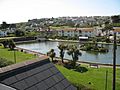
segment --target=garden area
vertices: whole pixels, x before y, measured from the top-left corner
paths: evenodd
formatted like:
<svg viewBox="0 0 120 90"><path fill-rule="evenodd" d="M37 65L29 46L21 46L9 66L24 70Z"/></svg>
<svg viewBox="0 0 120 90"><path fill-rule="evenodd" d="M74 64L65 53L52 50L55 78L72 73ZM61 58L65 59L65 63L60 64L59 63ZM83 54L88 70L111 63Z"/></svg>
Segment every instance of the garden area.
<svg viewBox="0 0 120 90"><path fill-rule="evenodd" d="M109 68L105 67L95 68L91 68L86 65L80 65L78 69L79 69L79 71L77 70L76 72L76 69L70 69L63 67L65 66L60 65L56 65L56 66L65 77L74 85L78 87L78 90L105 90L106 87L106 71L108 71L107 84L107 88L106 90L112 90L112 77L113 73L112 72L112 68L108 67ZM118 69L117 67L116 76L116 90L120 90L120 75L119 77L120 68ZM83 72L80 71L83 70Z"/></svg>
<svg viewBox="0 0 120 90"><path fill-rule="evenodd" d="M105 67L101 66L96 68L97 67L90 67L89 64L80 64L76 61L78 61L78 56L81 56L82 55L78 48L72 45L68 46L64 45L59 45L58 47L60 51L59 54L60 52L60 58L55 58L55 54L54 49L52 49L48 52L48 56L50 56L51 60L56 66L60 71L72 84L78 88L78 90L112 90L112 85L113 87L112 83L113 73L112 65L111 67ZM120 90L120 78L119 71L120 73L120 68L117 68L116 71L116 90ZM67 54L70 55L72 58L72 60L68 61L64 60L64 50L68 49Z"/></svg>
<svg viewBox="0 0 120 90"><path fill-rule="evenodd" d="M27 60L31 60L37 57L32 54L24 53L19 51L13 50L8 49L10 48L5 48L2 46L0 46L0 67L3 67L8 65L13 64L15 63L15 59L16 59L16 63L21 62ZM14 57L14 55L15 55L15 56Z"/></svg>

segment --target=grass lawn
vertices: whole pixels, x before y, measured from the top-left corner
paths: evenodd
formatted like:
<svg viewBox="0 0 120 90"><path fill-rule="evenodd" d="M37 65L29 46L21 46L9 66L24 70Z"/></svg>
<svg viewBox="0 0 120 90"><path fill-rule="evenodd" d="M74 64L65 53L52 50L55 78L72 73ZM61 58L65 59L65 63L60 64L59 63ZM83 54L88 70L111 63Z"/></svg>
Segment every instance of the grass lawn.
<svg viewBox="0 0 120 90"><path fill-rule="evenodd" d="M10 50L1 46L0 47L0 57L2 58L6 58L6 59L14 62L14 51L10 51ZM21 62L26 60L30 60L35 58L37 57L31 54L23 53L24 52L15 51L16 53L16 62Z"/></svg>
<svg viewBox="0 0 120 90"><path fill-rule="evenodd" d="M66 26L60 26L58 27L52 26L49 28L56 29L61 29L66 28L70 28L72 27Z"/></svg>
<svg viewBox="0 0 120 90"><path fill-rule="evenodd" d="M107 87L108 87L107 90L112 90L112 68L103 68L101 67L97 69L98 68L91 68L86 66L82 66L84 67L89 71L83 72L83 73L68 69L62 66L58 65L56 65L56 66L68 80L72 83L81 84L89 88L96 90L105 90L105 83L106 75L105 77L106 73L106 70L108 70L108 79L107 84L108 82ZM117 70L116 85L116 90L120 90L120 68L118 69ZM91 82L91 84L88 83Z"/></svg>
<svg viewBox="0 0 120 90"><path fill-rule="evenodd" d="M20 37L2 37L4 38L0 38L0 40L9 39L18 38Z"/></svg>

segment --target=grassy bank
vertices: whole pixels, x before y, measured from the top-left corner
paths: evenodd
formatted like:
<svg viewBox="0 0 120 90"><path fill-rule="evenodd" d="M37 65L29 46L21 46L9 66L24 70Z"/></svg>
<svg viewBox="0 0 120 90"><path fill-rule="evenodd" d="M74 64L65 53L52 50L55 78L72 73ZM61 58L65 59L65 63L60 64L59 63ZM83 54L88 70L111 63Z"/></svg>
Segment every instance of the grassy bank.
<svg viewBox="0 0 120 90"><path fill-rule="evenodd" d="M105 83L106 75L105 77L106 73L106 70L108 70L108 77L107 84L108 82L107 86L107 90L112 90L112 68L101 68L103 67L96 69L98 68L87 68L89 67L82 65L84 66L80 66L87 70L87 71L81 73L81 72L76 71L68 69L62 66L56 65L56 66L63 74L70 82L76 84L81 85L81 84L87 87L87 88L91 88L92 90L96 89L94 90L105 90ZM116 81L117 79L116 84L116 90L120 90L120 78L119 71L120 73L120 68L118 69L117 70L117 74Z"/></svg>
<svg viewBox="0 0 120 90"><path fill-rule="evenodd" d="M9 50L8 48L3 48L5 47L0 46L0 56L1 58L5 58L6 59L14 62L14 51ZM35 58L37 57L31 54L23 53L24 52L15 51L16 55L16 62L21 62L26 60L30 60Z"/></svg>
<svg viewBox="0 0 120 90"><path fill-rule="evenodd" d="M0 40L9 39L19 38L21 37L2 37L4 38L0 38Z"/></svg>

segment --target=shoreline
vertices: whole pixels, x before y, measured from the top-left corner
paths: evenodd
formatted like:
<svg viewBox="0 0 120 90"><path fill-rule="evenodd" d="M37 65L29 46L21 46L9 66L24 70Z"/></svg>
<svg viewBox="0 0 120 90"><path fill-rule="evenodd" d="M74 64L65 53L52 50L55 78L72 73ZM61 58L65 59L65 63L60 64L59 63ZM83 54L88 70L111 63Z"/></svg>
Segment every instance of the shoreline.
<svg viewBox="0 0 120 90"><path fill-rule="evenodd" d="M85 64L89 66L91 65L89 64L95 64L103 67L107 66L105 67L112 67L114 65L112 64L106 64L100 63L88 62L80 60L78 60L77 63L85 65L83 64ZM61 60L60 57L55 57L55 59L60 60ZM65 61L70 61L70 59L66 59L64 58ZM120 65L118 64L115 66L120 68Z"/></svg>
<svg viewBox="0 0 120 90"><path fill-rule="evenodd" d="M28 41L22 41L14 42L17 44L28 43L37 42L37 40L30 40Z"/></svg>
<svg viewBox="0 0 120 90"><path fill-rule="evenodd" d="M45 55L47 54L43 54L43 53L30 50L22 48L16 47L17 50L21 51L22 49L22 52L26 53L30 53L36 55L40 57L41 56ZM90 66L90 64L94 64L104 67L112 67L113 65L112 64L108 64L98 63L91 62L87 62L80 60L81 61L77 61L77 63L84 64L86 64ZM55 57L55 59L60 60L60 57ZM70 59L66 59L64 58L65 61L70 61ZM119 63L117 66L116 64L116 67L120 67Z"/></svg>
<svg viewBox="0 0 120 90"><path fill-rule="evenodd" d="M56 39L47 39L46 41L60 42L68 42L75 43L79 43L79 40L70 40ZM33 40L28 40L22 41L18 41L14 42L17 44L26 43L38 42L39 41L35 39ZM96 43L98 44L111 45L113 45L113 43L99 42ZM7 38L0 38L0 41L2 39L6 39L10 38L11 39L20 38L22 37L9 37ZM116 45L119 46L120 46L120 42L119 44Z"/></svg>

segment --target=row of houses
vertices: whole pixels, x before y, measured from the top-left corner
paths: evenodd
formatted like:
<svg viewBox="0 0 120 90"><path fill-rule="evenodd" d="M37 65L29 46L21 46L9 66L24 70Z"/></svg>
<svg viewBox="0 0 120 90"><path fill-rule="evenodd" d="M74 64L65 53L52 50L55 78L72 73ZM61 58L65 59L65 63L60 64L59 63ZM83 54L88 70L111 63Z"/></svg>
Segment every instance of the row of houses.
<svg viewBox="0 0 120 90"><path fill-rule="evenodd" d="M46 30L40 29L36 30L41 33L42 33L43 36L43 34L50 35L64 36L69 37L80 37L78 36L83 37L89 37L104 36L111 36L115 33L113 32L116 32L116 36L119 37L120 37L120 27L116 27L112 29L114 30L103 30L103 28L101 27L95 27L93 28L66 28L53 30L53 29Z"/></svg>
<svg viewBox="0 0 120 90"><path fill-rule="evenodd" d="M116 36L119 37L120 37L120 27L116 27L112 29L114 30L104 30L104 32L102 28L98 28L94 27L96 28L73 28L61 29L57 30L58 32L58 36L64 36L73 37L77 36L78 38L78 36L85 37L90 37L103 36L111 36L115 33L113 32L116 32Z"/></svg>
<svg viewBox="0 0 120 90"><path fill-rule="evenodd" d="M102 28L98 27L93 27L95 28L67 28L52 30L54 29L50 29L46 30L48 29L44 30L40 28L36 30L38 31L37 32L43 33L41 34L44 35L44 34L47 35L55 35L59 36L74 37L80 37L78 36L85 37L89 37L104 36L111 36L115 33L113 32L116 32L116 36L119 37L120 37L120 27L116 27L112 29L114 30L104 30L103 32ZM4 30L0 30L0 37L8 36L7 35L7 33L14 33L15 29L8 29Z"/></svg>
<svg viewBox="0 0 120 90"><path fill-rule="evenodd" d="M58 36L66 36L71 37L80 36L81 36L85 37L83 36L88 37L94 37L94 29L92 28L67 28L65 29L57 30L58 32Z"/></svg>

